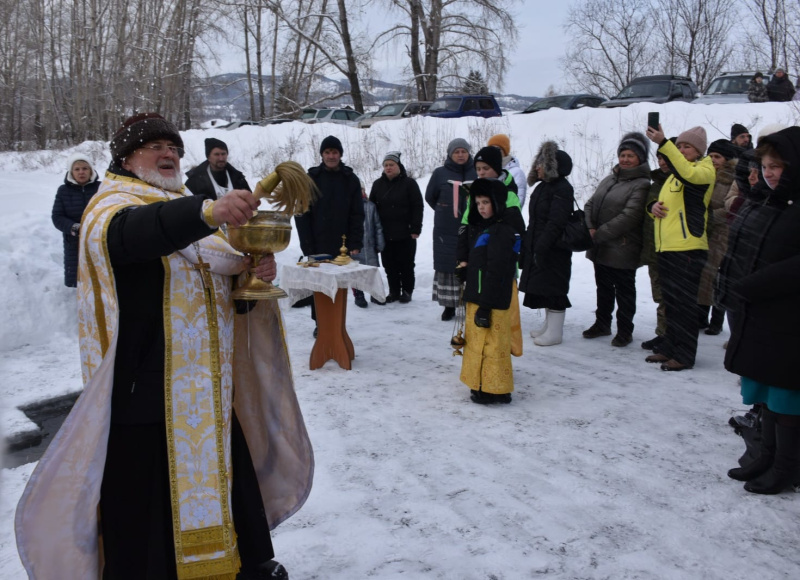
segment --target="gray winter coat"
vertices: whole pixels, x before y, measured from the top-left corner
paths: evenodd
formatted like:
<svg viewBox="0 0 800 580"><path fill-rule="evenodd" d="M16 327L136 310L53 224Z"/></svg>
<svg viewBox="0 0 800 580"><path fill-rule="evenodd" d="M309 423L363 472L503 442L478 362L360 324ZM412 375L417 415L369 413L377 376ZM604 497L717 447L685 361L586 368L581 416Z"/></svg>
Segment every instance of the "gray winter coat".
<svg viewBox="0 0 800 580"><path fill-rule="evenodd" d="M601 181L593 195L584 207L587 227L596 230L594 238L594 247L586 252L586 257L598 264L619 269L635 269L639 267L643 241L642 236L642 224L645 214L645 205L650 185L650 167L644 163L629 169L620 169L618 165L612 170L612 174Z"/></svg>
<svg viewBox="0 0 800 580"><path fill-rule="evenodd" d="M378 253L383 251L385 244L384 233L377 209L375 204L364 198L364 227L363 246L360 253L353 257L362 263L371 266L379 266Z"/></svg>

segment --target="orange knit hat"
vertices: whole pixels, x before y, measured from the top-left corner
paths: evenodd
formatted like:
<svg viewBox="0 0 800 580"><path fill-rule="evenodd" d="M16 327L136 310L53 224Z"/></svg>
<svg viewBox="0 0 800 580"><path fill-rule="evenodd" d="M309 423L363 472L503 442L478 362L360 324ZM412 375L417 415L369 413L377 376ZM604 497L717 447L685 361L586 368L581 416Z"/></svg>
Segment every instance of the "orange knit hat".
<svg viewBox="0 0 800 580"><path fill-rule="evenodd" d="M510 153L510 141L509 137L505 134L498 134L491 137L488 141L487 146L494 146L500 148L504 156L508 156Z"/></svg>

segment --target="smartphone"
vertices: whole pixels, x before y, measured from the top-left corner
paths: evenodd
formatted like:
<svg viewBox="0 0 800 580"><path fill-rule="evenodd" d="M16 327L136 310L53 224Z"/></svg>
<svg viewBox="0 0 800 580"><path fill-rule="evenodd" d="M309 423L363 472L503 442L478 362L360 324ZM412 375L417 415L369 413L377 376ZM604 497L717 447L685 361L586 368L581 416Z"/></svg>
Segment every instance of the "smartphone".
<svg viewBox="0 0 800 580"><path fill-rule="evenodd" d="M659 126L659 112L649 112L648 115L647 125L653 129L658 130Z"/></svg>

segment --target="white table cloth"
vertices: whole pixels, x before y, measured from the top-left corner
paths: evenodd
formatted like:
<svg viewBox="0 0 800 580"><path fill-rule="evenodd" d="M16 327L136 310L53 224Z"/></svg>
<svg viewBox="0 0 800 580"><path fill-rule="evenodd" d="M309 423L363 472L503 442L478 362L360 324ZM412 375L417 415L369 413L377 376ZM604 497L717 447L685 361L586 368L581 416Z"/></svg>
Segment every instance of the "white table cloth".
<svg viewBox="0 0 800 580"><path fill-rule="evenodd" d="M315 292L321 292L335 302L337 291L342 288L354 288L363 291L380 301L384 301L386 295L379 268L372 266L363 265L354 261L347 265L341 266L326 263L322 263L317 267L303 267L295 265L284 265L281 270L280 287L287 292L291 305Z"/></svg>

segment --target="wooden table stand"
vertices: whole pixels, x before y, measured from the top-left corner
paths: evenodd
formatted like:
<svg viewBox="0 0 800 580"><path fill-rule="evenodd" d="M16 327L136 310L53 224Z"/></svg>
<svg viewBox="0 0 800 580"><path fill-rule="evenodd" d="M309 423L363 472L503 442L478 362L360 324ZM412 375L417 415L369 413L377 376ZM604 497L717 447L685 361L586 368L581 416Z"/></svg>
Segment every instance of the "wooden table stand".
<svg viewBox="0 0 800 580"><path fill-rule="evenodd" d="M317 321L318 335L310 355L310 370L315 370L322 367L329 360L335 360L344 370L351 370L351 362L355 357L353 344L347 332L346 327L347 289L341 288L337 292L335 302L322 292L314 292L314 297Z"/></svg>

